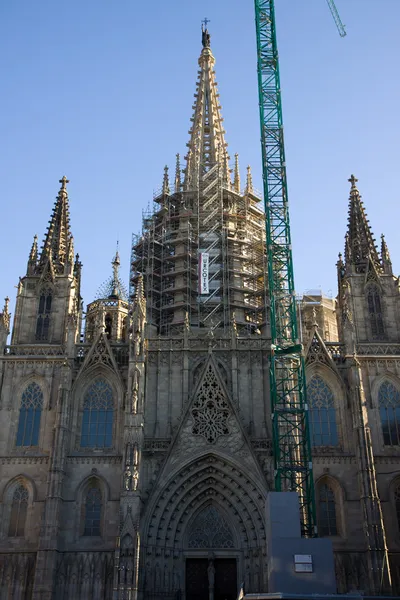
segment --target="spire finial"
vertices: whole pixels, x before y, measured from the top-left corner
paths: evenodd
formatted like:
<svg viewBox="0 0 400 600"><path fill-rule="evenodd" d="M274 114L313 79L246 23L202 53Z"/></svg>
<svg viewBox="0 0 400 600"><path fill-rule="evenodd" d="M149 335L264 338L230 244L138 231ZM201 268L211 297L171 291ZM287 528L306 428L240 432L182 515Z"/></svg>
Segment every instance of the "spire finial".
<svg viewBox="0 0 400 600"><path fill-rule="evenodd" d="M176 160L175 181L174 189L175 193L177 193L181 191L181 172L180 159L180 155L178 152L176 155Z"/></svg>
<svg viewBox="0 0 400 600"><path fill-rule="evenodd" d="M112 264L113 273L112 286L112 296L119 296L119 286L120 288L119 281L119 275L120 259L118 249L118 240L117 242L117 246L116 253L111 264Z"/></svg>
<svg viewBox="0 0 400 600"><path fill-rule="evenodd" d="M251 193L253 193L253 185L251 169L250 165L248 165L247 168L246 188L245 190L246 194Z"/></svg>
<svg viewBox="0 0 400 600"><path fill-rule="evenodd" d="M65 175L59 181L59 183L63 184L61 186L61 190L66 190L66 186L69 182L69 181Z"/></svg>
<svg viewBox="0 0 400 600"><path fill-rule="evenodd" d="M240 182L239 161L239 157L238 153L235 153L235 160L234 177L234 181L233 185L235 193L240 193Z"/></svg>
<svg viewBox="0 0 400 600"><path fill-rule="evenodd" d="M209 48L210 46L210 34L208 33L207 24L212 21L210 21L206 16L202 22L202 44L203 48Z"/></svg>
<svg viewBox="0 0 400 600"><path fill-rule="evenodd" d="M163 184L162 191L163 195L169 195L170 193L169 178L168 169L169 171L168 166L165 166L164 169Z"/></svg>
<svg viewBox="0 0 400 600"><path fill-rule="evenodd" d="M358 179L352 174L348 180L351 184L351 191L358 191L356 184L358 181Z"/></svg>

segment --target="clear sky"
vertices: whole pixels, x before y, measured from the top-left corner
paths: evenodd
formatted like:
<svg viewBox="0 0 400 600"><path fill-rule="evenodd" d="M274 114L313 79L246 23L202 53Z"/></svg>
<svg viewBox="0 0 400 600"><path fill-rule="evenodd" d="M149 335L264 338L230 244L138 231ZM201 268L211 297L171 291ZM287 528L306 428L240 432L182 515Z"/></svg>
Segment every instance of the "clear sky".
<svg viewBox="0 0 400 600"><path fill-rule="evenodd" d="M128 283L131 234L141 230L141 215L161 183L164 164L168 164L173 173L176 152L185 153L201 44L200 21L208 16L226 135L231 157L238 151L243 180L247 163L252 165L255 188L261 187L254 9L252 0L185 0L141 2L130 0L39 0L15 0L0 3L0 127L1 143L0 178L1 216L0 297L8 294L14 302L18 276L23 276L34 233L42 241L62 174L68 175L72 230L83 265L83 296L85 305L93 299L100 284L111 275L111 260L119 239L123 279ZM343 246L347 220L348 177L355 172L377 242L384 231L396 273L400 268L399 200L400 76L400 0L335 0L349 35L340 39L325 0L276 0L276 5L296 286L298 292L321 287L326 293L336 294L336 259Z"/></svg>

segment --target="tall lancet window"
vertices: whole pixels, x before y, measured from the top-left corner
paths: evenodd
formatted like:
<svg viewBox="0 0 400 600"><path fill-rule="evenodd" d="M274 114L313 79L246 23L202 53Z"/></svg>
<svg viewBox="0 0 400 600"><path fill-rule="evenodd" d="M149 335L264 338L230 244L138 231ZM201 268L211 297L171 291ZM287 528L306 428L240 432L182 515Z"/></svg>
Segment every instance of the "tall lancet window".
<svg viewBox="0 0 400 600"><path fill-rule="evenodd" d="M378 399L384 444L388 446L396 446L400 445L400 391L389 381L384 381L379 388Z"/></svg>
<svg viewBox="0 0 400 600"><path fill-rule="evenodd" d="M43 407L43 394L40 387L37 383L33 382L27 386L22 395L17 435L16 442L16 446L38 446L41 416Z"/></svg>
<svg viewBox="0 0 400 600"><path fill-rule="evenodd" d="M338 445L338 438L334 397L330 388L319 375L314 375L309 382L307 389L307 393L309 404L309 412L311 436L311 442L313 446L334 446Z"/></svg>
<svg viewBox="0 0 400 600"><path fill-rule="evenodd" d="M85 497L84 518L84 525L83 536L101 536L101 523L102 501L102 494L97 482L93 481L90 486Z"/></svg>
<svg viewBox="0 0 400 600"><path fill-rule="evenodd" d="M384 336L384 329L383 322L382 307L381 296L379 288L375 285L369 285L367 293L368 311L370 323L372 338L375 339L382 339Z"/></svg>
<svg viewBox="0 0 400 600"><path fill-rule="evenodd" d="M396 486L394 490L394 497L395 509L397 521L398 528L400 531L400 482L397 482Z"/></svg>
<svg viewBox="0 0 400 600"><path fill-rule="evenodd" d="M36 326L36 340L41 341L49 341L50 320L52 305L52 289L44 289L41 293L39 300L39 305Z"/></svg>
<svg viewBox="0 0 400 600"><path fill-rule="evenodd" d="M338 535L335 494L332 488L328 483L324 482L318 486L318 506L319 528L319 532L322 537Z"/></svg>
<svg viewBox="0 0 400 600"><path fill-rule="evenodd" d="M25 528L27 513L29 495L27 490L21 483L15 490L12 500L8 537L23 537L25 532Z"/></svg>
<svg viewBox="0 0 400 600"><path fill-rule="evenodd" d="M84 397L81 442L81 447L103 448L112 446L113 422L114 405L112 389L108 382L102 379L98 379L89 386Z"/></svg>

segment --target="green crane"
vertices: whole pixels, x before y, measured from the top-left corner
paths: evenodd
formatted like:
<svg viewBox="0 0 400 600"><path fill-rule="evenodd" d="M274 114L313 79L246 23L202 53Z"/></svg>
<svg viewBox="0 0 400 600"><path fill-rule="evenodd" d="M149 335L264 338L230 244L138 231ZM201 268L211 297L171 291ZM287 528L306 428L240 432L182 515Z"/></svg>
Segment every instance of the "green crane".
<svg viewBox="0 0 400 600"><path fill-rule="evenodd" d="M274 0L255 0L255 13L257 45L258 79L263 179L265 210L270 309L271 341L270 384L275 484L275 491L298 491L303 536L312 537L317 534L311 449L309 431L304 358L298 332L289 215L279 67L277 43ZM333 0L327 0L341 36L346 34Z"/></svg>

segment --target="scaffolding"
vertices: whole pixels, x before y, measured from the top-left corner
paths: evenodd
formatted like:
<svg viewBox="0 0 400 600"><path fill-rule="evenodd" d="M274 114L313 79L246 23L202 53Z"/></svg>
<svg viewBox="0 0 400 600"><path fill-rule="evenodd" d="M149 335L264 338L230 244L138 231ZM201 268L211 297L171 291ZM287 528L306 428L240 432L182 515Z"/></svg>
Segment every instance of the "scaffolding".
<svg viewBox="0 0 400 600"><path fill-rule="evenodd" d="M180 187L173 193L169 193L169 186L154 195L153 207L143 214L141 234L133 236L131 260L130 295L134 294L138 279L142 274L147 304L147 321L157 335L173 335L181 333L184 326L200 331L213 331L224 335L234 323L239 334L260 333L267 325L266 305L267 293L266 268L265 217L260 205L260 198L246 187L243 193L235 192L231 183L226 181L221 163L207 165L207 170L200 167L197 188L184 191ZM208 258L208 292L202 293L199 282L200 257L205 254Z"/></svg>

